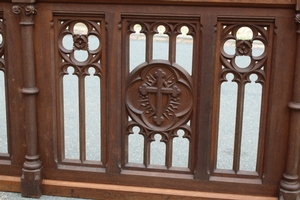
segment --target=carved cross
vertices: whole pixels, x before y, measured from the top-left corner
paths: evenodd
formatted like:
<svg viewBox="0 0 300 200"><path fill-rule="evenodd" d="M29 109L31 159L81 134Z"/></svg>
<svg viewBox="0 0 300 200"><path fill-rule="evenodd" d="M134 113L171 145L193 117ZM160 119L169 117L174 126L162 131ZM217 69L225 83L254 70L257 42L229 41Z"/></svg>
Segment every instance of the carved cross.
<svg viewBox="0 0 300 200"><path fill-rule="evenodd" d="M154 121L157 125L161 125L164 120L163 113L163 108L162 102L164 93L165 94L170 95L173 97L177 97L181 92L181 90L175 85L174 84L172 88L167 86L165 79L166 74L162 69L158 69L155 73L154 75L155 79L153 83L152 84L146 83L142 84L139 88L139 92L144 96L148 94L148 93L152 93L156 94L156 115L153 119Z"/></svg>

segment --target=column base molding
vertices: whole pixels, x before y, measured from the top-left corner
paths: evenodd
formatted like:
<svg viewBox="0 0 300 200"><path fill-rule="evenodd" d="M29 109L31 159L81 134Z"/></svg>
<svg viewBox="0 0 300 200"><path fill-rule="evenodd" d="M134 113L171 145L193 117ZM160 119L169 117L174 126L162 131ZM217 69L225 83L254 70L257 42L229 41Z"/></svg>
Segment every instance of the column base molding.
<svg viewBox="0 0 300 200"><path fill-rule="evenodd" d="M279 200L300 200L300 190L296 191L288 191L281 188L280 187L279 196Z"/></svg>
<svg viewBox="0 0 300 200"><path fill-rule="evenodd" d="M28 170L23 168L22 170L21 183L21 195L24 197L32 197L37 198L41 197L42 193L42 179L43 181L42 174L42 168L34 170Z"/></svg>
<svg viewBox="0 0 300 200"><path fill-rule="evenodd" d="M279 200L300 200L300 185L298 179L298 175L294 175L294 176L286 174L283 174L283 178L280 183L279 198Z"/></svg>

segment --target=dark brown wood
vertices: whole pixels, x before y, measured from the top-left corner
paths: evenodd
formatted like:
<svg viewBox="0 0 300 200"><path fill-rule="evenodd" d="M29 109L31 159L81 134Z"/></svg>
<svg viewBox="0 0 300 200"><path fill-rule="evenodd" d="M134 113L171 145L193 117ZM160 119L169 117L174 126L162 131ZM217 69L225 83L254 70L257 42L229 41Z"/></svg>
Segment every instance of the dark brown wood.
<svg viewBox="0 0 300 200"><path fill-rule="evenodd" d="M60 87L57 88L57 92L60 97L57 102L59 106L59 113L62 113L62 116L59 116L58 121L59 126L58 149L59 164L65 165L63 164L77 163L89 165L90 162L86 160L86 128L85 121L86 123L85 101L85 78L92 75L87 71L92 67L95 71L95 75L101 79L101 85L102 109L101 124L106 124L105 115L106 117L105 109L106 101L102 98L106 96L106 89L105 85L106 77L102 75L105 73L105 53L101 50L106 48L104 37L105 39L105 27L103 19L103 15L95 13L83 13L89 19L82 22L87 29L87 33L82 35L75 33L74 28L78 22L81 22L78 18L70 21L66 16L73 13L55 12L54 28L57 34L58 48L57 62L59 67L57 67L56 72L61 75L56 79ZM78 78L78 91L79 95L78 98L79 104L77 108L79 112L79 155L79 159L72 160L65 157L64 117L63 119L64 112L64 103L69 103L64 101L63 97L65 88L63 88L63 80L64 76L69 74L68 69L69 67L73 68L74 72L73 74ZM97 37L101 46L94 51L90 51L87 60L82 63L76 60L75 55L75 50L88 50L88 36L92 35ZM105 143L104 143L106 136L105 134L106 130L104 125L101 130L101 137L103 141L101 145L102 147L102 151L101 161L98 162L98 165L105 165L106 162L105 157ZM74 40L74 49L70 50L66 49L63 44L63 39L67 34Z"/></svg>
<svg viewBox="0 0 300 200"><path fill-rule="evenodd" d="M4 48L6 49L4 58L6 62L6 74L7 98L7 109L8 113L7 118L8 123L7 126L9 132L8 137L8 142L10 155L9 157L11 164L18 168L15 171L12 167L10 171L6 164L1 166L3 174L8 175L12 175L21 169L25 159L26 151L26 134L18 134L25 132L24 117L24 107L23 94L19 91L23 86L22 68L11 67L14 66L21 66L21 56L16 57L15 55L22 55L20 46L16 48L12 45L6 44ZM14 14L11 10L12 6L11 4L1 3L1 6L3 10L3 17L5 14L6 17L11 19L9 23L7 23L3 19L4 25L4 37L5 41L9 41L11 42L20 44L21 40L20 39L21 35L12 34L16 31L20 33L20 26L18 25L20 21L20 17ZM16 117L12 114L17 112L19 117ZM16 52L13 54L7 52L11 52L9 51ZM14 61L13 63L9 61Z"/></svg>
<svg viewBox="0 0 300 200"><path fill-rule="evenodd" d="M289 142L287 156L286 167L284 175L283 173L283 178L280 183L280 199L284 199L289 200L296 199L300 198L300 188L298 170L299 155L300 145L300 139L299 135L300 125L299 120L300 122L300 86L299 88L300 82L299 78L300 70L300 51L299 47L300 43L300 14L298 14L294 17L298 27L297 32L297 46L296 50L297 54L295 64L294 78L293 97L291 102L289 102L288 106L291 110L290 128L289 135Z"/></svg>
<svg viewBox="0 0 300 200"><path fill-rule="evenodd" d="M39 92L35 85L35 69L34 56L33 33L33 26L34 24L33 17L36 13L35 5L30 4L22 5L14 5L12 8L13 13L21 15L20 26L21 24L22 52L22 62L24 82L24 86L21 91L25 96L25 106L26 142L27 148L24 165L23 165L21 181L21 190L22 196L36 197L40 197L42 194L41 190L42 176L42 165L39 159L37 141L37 128L36 105L36 94Z"/></svg>
<svg viewBox="0 0 300 200"><path fill-rule="evenodd" d="M12 3L34 3L37 1L35 0L11 0Z"/></svg>
<svg viewBox="0 0 300 200"><path fill-rule="evenodd" d="M42 194L91 198L131 198L133 194L136 198L174 199L277 199L280 187L284 200L298 196L298 146L288 145L298 140L299 120L299 80L298 63L297 39L294 15L299 6L295 0L254 1L208 0L151 1L89 0L85 1L73 0L14 0L0 2L0 16L3 20L0 30L4 37L5 79L7 85L9 153L0 156L0 190L20 192L25 196L36 197ZM221 85L229 71L235 75L238 91L233 169L216 169L218 140L218 121ZM242 171L240 166L243 117L244 85L249 83L249 73L256 73L259 82L262 86L262 93L258 148L256 167L255 171ZM89 76L89 67L94 68L101 82L101 161L87 160L86 131L85 79ZM63 83L69 67L73 68L78 84L79 134L79 159L65 158L64 102ZM249 27L265 46L265 53L258 58L253 58L252 66L242 70L234 65L233 57L224 56L222 44L242 26ZM186 26L192 39L192 74L188 73L177 62L180 55L177 50L181 48L176 41L182 26ZM141 32L145 37L145 53L139 66L130 72L130 38L136 24L141 25ZM184 137L189 143L187 167L173 167L173 139L178 137L178 128L184 131ZM139 127L144 151L142 163L129 163L129 137L134 126ZM166 59L155 59L155 35L160 24L166 28L165 35L169 40ZM160 134L165 148L165 164L151 165L151 145L156 134ZM90 51L87 60L82 62L76 60L75 51L89 51L89 34L100 40L101 50ZM253 40L236 40L236 56L249 56ZM73 28L78 21L88 27L88 33L75 33ZM71 49L65 49L63 42L65 35L71 35ZM14 6L15 13L20 8L21 19L10 10ZM32 13L37 5L39 13Z"/></svg>
<svg viewBox="0 0 300 200"><path fill-rule="evenodd" d="M132 132L132 128L137 125L140 129L140 134L143 135L145 141L144 146L144 160L143 165L154 170L155 166L150 166L150 150L151 142L155 141L154 136L159 133L166 146L165 169L172 169L172 144L173 138L177 137L177 130L182 129L186 131L184 137L189 139L190 146L194 145L194 137L190 126L185 125L191 118L191 114L193 105L192 84L192 79L184 69L176 65L176 38L183 24L189 28L189 34L193 36L193 40L198 40L196 30L199 26L199 17L174 17L167 19L164 17L154 16L150 18L145 16L130 15L123 17L123 31L127 41L129 38L129 34L133 33L133 27L137 24L141 25L141 33L145 33L145 43L146 47L144 63L135 69L128 77L126 81L127 87L125 96L128 115L132 120L128 120L124 137L128 137ZM158 33L158 25L164 25L166 29L165 32L169 38L169 48L168 61L156 60L153 59L153 36ZM190 147L190 158L188 164L189 170L193 171L193 154ZM126 67L123 73L129 75L129 57L123 62ZM127 154L124 155L123 165L134 167L134 164L128 164ZM129 45L125 45L123 49L129 52ZM126 138L124 146L127 146L128 141ZM192 51L196 55L198 51ZM138 77L142 78L137 82ZM127 42L123 44L129 44L129 40ZM150 81L148 77L152 77Z"/></svg>
<svg viewBox="0 0 300 200"><path fill-rule="evenodd" d="M221 54L216 57L215 91L215 105L214 120L216 120L212 123L217 125L213 128L214 141L216 146L212 148L213 156L211 166L213 171L220 174L221 176L232 175L255 175L255 173L240 171L241 148L242 132L243 124L245 88L247 83L250 83L250 74L256 74L258 78L255 82L262 85L262 94L260 122L259 139L256 171L258 176L261 176L262 170L262 164L261 160L264 152L265 124L263 124L267 111L267 99L268 95L271 66L271 60L269 54L271 55L273 43L273 26L274 20L271 18L267 19L247 18L242 18L236 19L229 17L220 17L219 23L217 27L219 34L216 49L216 55ZM216 170L218 140L219 106L221 95L221 83L228 82L226 75L230 73L234 76L232 82L237 84L237 103L235 125L233 163L232 170ZM257 39L258 37L264 44L266 48L261 56L258 57L252 56L252 42ZM253 38L250 40L239 40L237 37L237 32L242 26L249 27L253 33ZM236 40L236 51L232 56L225 52L224 47L225 42L229 40ZM251 54L251 60L246 68L240 68L235 61L238 56L246 56Z"/></svg>
<svg viewBox="0 0 300 200"><path fill-rule="evenodd" d="M198 0L171 0L167 1L161 0L155 0L151 1L147 0L129 0L125 2L121 0L86 0L85 3L96 3L117 4L130 4L143 5L141 4L148 5L202 5L213 5L224 6L226 7L230 5L233 6L243 6L247 5L251 6L260 7L264 6L268 7L272 6L273 7L294 7L296 4L296 0L275 0L271 1L265 0L257 0L253 1L249 0ZM84 3L80 0L65 0L61 1L57 0L38 0L38 2L55 3Z"/></svg>

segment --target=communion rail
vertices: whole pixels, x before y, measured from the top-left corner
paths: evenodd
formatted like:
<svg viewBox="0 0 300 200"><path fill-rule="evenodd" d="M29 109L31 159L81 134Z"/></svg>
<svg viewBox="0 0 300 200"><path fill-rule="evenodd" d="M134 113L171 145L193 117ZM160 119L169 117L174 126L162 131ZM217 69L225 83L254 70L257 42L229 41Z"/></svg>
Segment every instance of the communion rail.
<svg viewBox="0 0 300 200"><path fill-rule="evenodd" d="M294 0L143 0L11 0L0 0L0 186L0 190L18 192L27 197L39 197L43 194L51 195L101 199L279 199L293 200L300 198L299 170L300 98L300 1Z"/></svg>

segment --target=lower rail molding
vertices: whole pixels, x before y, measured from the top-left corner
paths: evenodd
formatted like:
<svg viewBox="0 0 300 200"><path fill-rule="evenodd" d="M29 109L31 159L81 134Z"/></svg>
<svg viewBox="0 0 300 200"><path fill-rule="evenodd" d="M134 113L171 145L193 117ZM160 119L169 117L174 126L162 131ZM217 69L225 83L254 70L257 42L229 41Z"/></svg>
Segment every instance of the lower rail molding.
<svg viewBox="0 0 300 200"><path fill-rule="evenodd" d="M218 193L213 193L193 191L176 190L172 189L152 188L129 186L102 184L89 183L77 182L61 181L53 180L43 180L43 194L76 197L86 198L101 199L154 199L158 200L169 199L215 199L247 200L274 200L278 198L274 197L250 196L245 195L241 195Z"/></svg>
<svg viewBox="0 0 300 200"><path fill-rule="evenodd" d="M0 189L1 191L14 192L20 192L21 187L20 184L21 179L20 177L10 176L6 176L0 175Z"/></svg>
<svg viewBox="0 0 300 200"><path fill-rule="evenodd" d="M104 199L153 199L157 200L170 199L212 199L245 200L276 200L276 197L269 197L257 196L241 195L220 193L216 193L193 191L189 191L170 189L129 186L117 185L77 182L43 179L42 189L43 195L49 195L70 197L81 198ZM10 192L20 192L20 177L10 176L4 176L0 175L0 190Z"/></svg>

